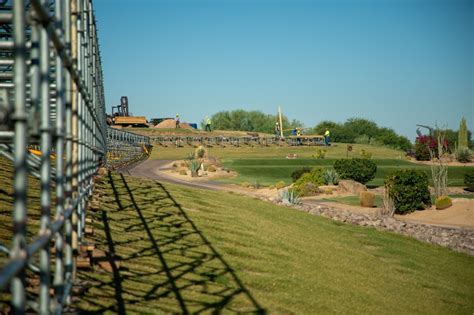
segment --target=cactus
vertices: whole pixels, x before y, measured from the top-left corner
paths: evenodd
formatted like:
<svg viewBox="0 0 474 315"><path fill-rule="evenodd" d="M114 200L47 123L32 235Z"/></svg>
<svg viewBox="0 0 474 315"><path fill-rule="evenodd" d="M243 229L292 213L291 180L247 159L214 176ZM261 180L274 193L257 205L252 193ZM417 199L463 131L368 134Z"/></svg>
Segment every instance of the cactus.
<svg viewBox="0 0 474 315"><path fill-rule="evenodd" d="M435 202L436 208L438 210L443 210L448 208L452 206L452 201L450 197L446 196L441 196L437 198Z"/></svg>
<svg viewBox="0 0 474 315"><path fill-rule="evenodd" d="M284 203L286 203L292 205L297 205L301 203L297 193L293 190L285 190L280 193L280 200Z"/></svg>
<svg viewBox="0 0 474 315"><path fill-rule="evenodd" d="M193 160L189 162L188 167L191 172L191 176L193 177L197 176L197 174L201 166L201 165L200 161L196 160Z"/></svg>
<svg viewBox="0 0 474 315"><path fill-rule="evenodd" d="M327 185L334 185L338 184L339 180L339 176L337 172L333 169L327 169L326 171L325 169L323 176L324 180Z"/></svg>
<svg viewBox="0 0 474 315"><path fill-rule="evenodd" d="M457 148L459 149L464 148L468 148L468 134L466 122L466 119L463 117L460 122L460 125L458 133L458 139Z"/></svg>
<svg viewBox="0 0 474 315"><path fill-rule="evenodd" d="M206 154L206 149L202 146L198 146L200 147L197 147L194 153L194 155L196 158L200 158L200 159L204 158L204 157Z"/></svg>
<svg viewBox="0 0 474 315"><path fill-rule="evenodd" d="M375 205L374 200L375 202L375 194L371 192L367 191L362 191L359 196L360 204L360 206L365 207L374 207Z"/></svg>
<svg viewBox="0 0 474 315"><path fill-rule="evenodd" d="M282 181L280 181L275 184L276 189L281 189L285 187L286 186L284 182Z"/></svg>

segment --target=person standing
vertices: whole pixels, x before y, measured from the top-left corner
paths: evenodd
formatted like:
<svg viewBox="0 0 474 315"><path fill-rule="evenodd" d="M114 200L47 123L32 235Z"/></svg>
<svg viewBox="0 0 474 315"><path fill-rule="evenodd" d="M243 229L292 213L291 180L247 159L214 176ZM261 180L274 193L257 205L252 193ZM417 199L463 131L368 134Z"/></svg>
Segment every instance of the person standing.
<svg viewBox="0 0 474 315"><path fill-rule="evenodd" d="M326 146L330 146L330 132L328 128L327 127L324 134L324 138L325 144Z"/></svg>
<svg viewBox="0 0 474 315"><path fill-rule="evenodd" d="M211 126L212 122L210 117L206 116L206 123L205 130L211 132L212 130L211 131Z"/></svg>
<svg viewBox="0 0 474 315"><path fill-rule="evenodd" d="M275 137L280 137L280 127L279 122L276 122L274 131Z"/></svg>
<svg viewBox="0 0 474 315"><path fill-rule="evenodd" d="M180 128L180 118L179 114L176 114L175 121L175 127L176 129Z"/></svg>

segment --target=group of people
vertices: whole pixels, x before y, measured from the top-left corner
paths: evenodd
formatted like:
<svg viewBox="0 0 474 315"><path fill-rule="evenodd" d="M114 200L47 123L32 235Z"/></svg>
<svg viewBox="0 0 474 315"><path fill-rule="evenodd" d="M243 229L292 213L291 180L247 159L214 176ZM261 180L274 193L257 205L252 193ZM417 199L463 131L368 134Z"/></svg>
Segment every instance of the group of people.
<svg viewBox="0 0 474 315"><path fill-rule="evenodd" d="M212 130L211 126L212 122L211 118L208 116L206 116L205 121L205 130L209 132L213 131ZM330 146L330 132L328 128L325 129L324 138L324 142L326 146ZM278 121L275 123L274 133L276 137L280 137L281 135L281 127ZM175 120L175 127L176 129L181 128L180 123L180 115L176 113ZM301 130L302 129L297 127L292 130L292 135L295 136L300 136L302 135Z"/></svg>
<svg viewBox="0 0 474 315"><path fill-rule="evenodd" d="M206 116L206 121L205 130L210 132L212 131L211 126L212 122L210 117ZM178 114L176 114L175 119L175 128L177 129L181 128L180 123L180 115Z"/></svg>
<svg viewBox="0 0 474 315"><path fill-rule="evenodd" d="M324 138L324 142L326 146L330 146L330 132L328 128L325 129ZM280 122L276 122L274 130L275 137L280 137L281 135L281 127L279 123ZM302 134L301 128L295 127L292 131L292 135L295 136L301 136ZM301 142L300 138L299 141L300 142Z"/></svg>

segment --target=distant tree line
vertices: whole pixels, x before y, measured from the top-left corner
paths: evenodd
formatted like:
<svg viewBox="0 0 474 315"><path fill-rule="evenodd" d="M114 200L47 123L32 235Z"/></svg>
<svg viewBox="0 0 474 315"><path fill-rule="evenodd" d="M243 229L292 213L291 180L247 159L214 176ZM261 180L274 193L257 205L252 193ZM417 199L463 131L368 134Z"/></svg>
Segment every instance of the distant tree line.
<svg viewBox="0 0 474 315"><path fill-rule="evenodd" d="M260 111L247 111L238 109L240 110L226 111L221 111L211 116L213 129L222 130L247 131L252 132L273 133L277 119L277 115L266 114ZM291 129L297 127L302 127L302 123L297 120L290 121L286 116L282 115L282 118L284 129ZM206 123L204 119L201 123L203 130Z"/></svg>
<svg viewBox="0 0 474 315"><path fill-rule="evenodd" d="M320 123L313 128L313 133L318 134L324 134L325 128L329 128L331 135L331 140L335 142L364 144L381 145L403 150L407 151L412 148L412 144L409 139L396 133L392 128L380 127L373 121L361 118L351 118L343 123L338 123L331 121L324 121Z"/></svg>

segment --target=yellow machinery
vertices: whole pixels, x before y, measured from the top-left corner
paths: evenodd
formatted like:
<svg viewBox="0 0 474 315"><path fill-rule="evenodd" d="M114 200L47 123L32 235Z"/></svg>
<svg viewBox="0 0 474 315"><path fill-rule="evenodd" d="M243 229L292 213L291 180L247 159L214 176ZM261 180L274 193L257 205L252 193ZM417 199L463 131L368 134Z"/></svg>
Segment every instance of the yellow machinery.
<svg viewBox="0 0 474 315"><path fill-rule="evenodd" d="M110 125L125 127L129 126L136 127L149 127L145 116L132 116L129 114L128 97L126 96L122 96L120 101L120 105L114 106L112 108L112 115L107 117L107 123Z"/></svg>

